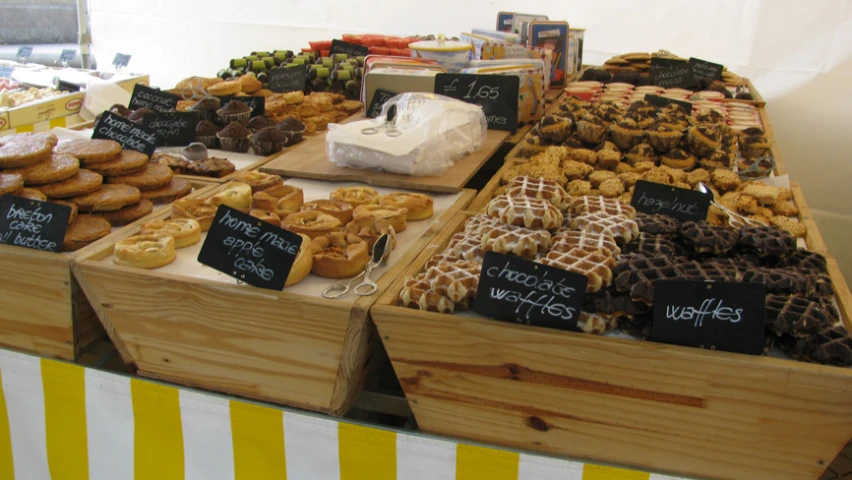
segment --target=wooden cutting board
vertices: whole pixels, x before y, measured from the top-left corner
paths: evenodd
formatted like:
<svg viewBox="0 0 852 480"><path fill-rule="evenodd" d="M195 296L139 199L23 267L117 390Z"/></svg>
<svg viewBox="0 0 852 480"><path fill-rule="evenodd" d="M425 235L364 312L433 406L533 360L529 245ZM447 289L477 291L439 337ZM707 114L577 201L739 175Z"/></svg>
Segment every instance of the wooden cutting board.
<svg viewBox="0 0 852 480"><path fill-rule="evenodd" d="M287 177L305 178L332 181L354 181L379 186L426 191L454 193L460 191L473 176L508 138L509 132L489 130L486 141L480 150L460 159L442 176L409 176L364 169L356 169L340 167L329 161L326 152L325 134L310 138L262 166L260 172L275 174Z"/></svg>

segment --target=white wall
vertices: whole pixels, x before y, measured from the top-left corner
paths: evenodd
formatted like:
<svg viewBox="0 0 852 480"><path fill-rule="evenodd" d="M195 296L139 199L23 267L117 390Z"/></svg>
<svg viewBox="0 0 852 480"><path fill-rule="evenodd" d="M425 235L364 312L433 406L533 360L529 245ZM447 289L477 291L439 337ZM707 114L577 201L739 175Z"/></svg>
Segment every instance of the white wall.
<svg viewBox="0 0 852 480"><path fill-rule="evenodd" d="M736 73L750 77L765 99L782 152L793 179L801 183L810 204L818 212L820 222L832 224L825 232L832 252L845 264L848 279L852 274L852 192L852 120L852 0L709 0L702 2L682 0L529 0L525 1L477 0L382 1L334 0L89 0L96 55L101 59L111 59L116 51L133 55L130 69L151 74L153 85L170 86L187 75L212 75L232 58L259 49L298 49L310 40L330 38L344 32L370 32L404 34L444 33L453 36L472 27L493 27L498 10L548 14L552 19L567 19L571 25L586 28L586 63L600 62L614 54L662 49L723 63Z"/></svg>

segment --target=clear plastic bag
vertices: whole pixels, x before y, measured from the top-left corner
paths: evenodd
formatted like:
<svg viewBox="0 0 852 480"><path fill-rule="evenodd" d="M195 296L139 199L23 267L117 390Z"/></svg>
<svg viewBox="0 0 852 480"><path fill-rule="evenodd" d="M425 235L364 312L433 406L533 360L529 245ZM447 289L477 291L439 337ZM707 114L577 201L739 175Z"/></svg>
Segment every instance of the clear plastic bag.
<svg viewBox="0 0 852 480"><path fill-rule="evenodd" d="M393 97L385 103L380 118L340 124L331 124L326 138L326 149L329 160L339 166L353 168L370 169L414 176L442 176L460 158L481 148L487 136L487 121L481 107L436 94L422 93L405 93Z"/></svg>

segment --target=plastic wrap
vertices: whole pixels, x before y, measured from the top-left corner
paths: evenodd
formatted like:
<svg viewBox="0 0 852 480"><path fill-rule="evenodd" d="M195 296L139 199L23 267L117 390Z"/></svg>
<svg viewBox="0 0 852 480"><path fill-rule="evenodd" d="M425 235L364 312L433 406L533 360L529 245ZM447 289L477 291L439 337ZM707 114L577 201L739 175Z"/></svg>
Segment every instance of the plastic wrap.
<svg viewBox="0 0 852 480"><path fill-rule="evenodd" d="M394 97L384 104L381 115L376 119L352 122L345 124L331 124L326 138L326 149L329 160L338 166L351 168L370 169L415 176L441 176L460 158L481 148L487 136L487 121L481 107L440 95L427 93L405 93ZM393 109L394 113L390 122L387 117Z"/></svg>

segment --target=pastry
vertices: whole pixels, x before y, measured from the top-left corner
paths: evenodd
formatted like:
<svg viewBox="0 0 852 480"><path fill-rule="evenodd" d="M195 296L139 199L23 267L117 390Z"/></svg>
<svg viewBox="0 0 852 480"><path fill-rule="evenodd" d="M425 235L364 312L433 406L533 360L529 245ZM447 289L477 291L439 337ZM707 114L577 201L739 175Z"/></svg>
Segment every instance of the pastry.
<svg viewBox="0 0 852 480"><path fill-rule="evenodd" d="M682 149L676 148L662 154L661 163L665 166L680 170L687 170L691 169L696 165L697 161L695 156Z"/></svg>
<svg viewBox="0 0 852 480"><path fill-rule="evenodd" d="M63 242L62 251L68 252L78 250L108 235L111 231L111 227L108 221L98 216L92 215L77 215L67 228Z"/></svg>
<svg viewBox="0 0 852 480"><path fill-rule="evenodd" d="M500 253L516 255L533 260L537 255L546 253L551 243L551 234L545 230L535 230L513 225L498 225L484 232L481 239L481 248L485 251L494 251Z"/></svg>
<svg viewBox="0 0 852 480"><path fill-rule="evenodd" d="M158 268L172 263L176 257L175 239L169 234L155 234L147 235L143 234L126 238L116 243L113 250L113 260L115 264L125 266L150 269Z"/></svg>
<svg viewBox="0 0 852 480"><path fill-rule="evenodd" d="M228 125L232 123L236 123L242 125L246 125L249 121L251 117L252 109L242 101L236 100L232 100L215 112L221 124Z"/></svg>
<svg viewBox="0 0 852 480"><path fill-rule="evenodd" d="M396 247L396 233L392 226L387 221L371 217L363 217L358 219L354 219L343 227L343 231L357 236L367 241L369 249L372 250L375 243L381 235L389 234L391 238L391 246Z"/></svg>
<svg viewBox="0 0 852 480"><path fill-rule="evenodd" d="M381 206L398 209L403 208L407 209L406 221L416 221L428 219L433 215L434 201L430 196L418 193L411 193L397 192L383 195L378 199Z"/></svg>
<svg viewBox="0 0 852 480"><path fill-rule="evenodd" d="M110 161L114 159L121 153L122 149L121 145L117 141L102 139L78 139L60 143L55 149L55 153L66 153L71 155L78 159L83 166Z"/></svg>
<svg viewBox="0 0 852 480"><path fill-rule="evenodd" d="M712 253L716 255L720 255L725 253L735 246L737 242L737 234L732 230L723 226L714 226L702 221L700 222L686 222L681 225L680 232L683 242L687 245L692 247L696 252L705 253Z"/></svg>
<svg viewBox="0 0 852 480"><path fill-rule="evenodd" d="M697 168L687 174L687 182L690 186L694 186L700 183L704 183L709 184L711 180L711 174L706 170L702 168Z"/></svg>
<svg viewBox="0 0 852 480"><path fill-rule="evenodd" d="M43 161L28 166L5 170L6 174L20 174L23 178L25 185L32 186L54 183L65 180L75 175L80 170L79 161L74 157L68 154L58 153L54 153L50 157Z"/></svg>
<svg viewBox="0 0 852 480"><path fill-rule="evenodd" d="M624 185L620 179L615 178L606 180L599 185L598 190L601 196L614 199L620 196L625 192Z"/></svg>
<svg viewBox="0 0 852 480"><path fill-rule="evenodd" d="M285 287L294 285L300 282L310 273L312 268L313 256L311 248L312 240L310 237L304 234L300 234L302 241L296 258L291 268L285 283Z"/></svg>
<svg viewBox="0 0 852 480"><path fill-rule="evenodd" d="M141 191L141 196L155 203L170 203L189 194L192 190L192 184L188 181L181 178L173 177L171 181L166 185L162 187L150 190Z"/></svg>
<svg viewBox="0 0 852 480"><path fill-rule="evenodd" d="M127 119L133 122L138 123L142 123L146 115L155 113L154 110L144 107L135 110L131 112L133 113L127 116Z"/></svg>
<svg viewBox="0 0 852 480"><path fill-rule="evenodd" d="M590 232L607 234L613 237L617 243L622 244L629 242L638 235L638 226L635 221L623 215L611 215L603 211L599 211L582 215L574 218L571 223L571 227L575 229L585 230Z"/></svg>
<svg viewBox="0 0 852 480"><path fill-rule="evenodd" d="M193 175L217 178L225 177L236 171L235 165L227 159L214 157L191 162L186 167L188 174Z"/></svg>
<svg viewBox="0 0 852 480"><path fill-rule="evenodd" d="M255 154L264 156L268 156L277 153L290 143L290 138L287 133L270 126L257 131L250 136L250 143Z"/></svg>
<svg viewBox="0 0 852 480"><path fill-rule="evenodd" d="M275 127L288 135L288 145L292 145L301 141L306 130L306 126L303 122L296 118L291 116L287 116L279 120Z"/></svg>
<svg viewBox="0 0 852 480"><path fill-rule="evenodd" d="M741 183L741 182L737 174L732 171L725 169L716 169L711 174L711 181L714 187L715 187L721 192L728 192L737 189Z"/></svg>
<svg viewBox="0 0 852 480"><path fill-rule="evenodd" d="M743 131L739 140L740 151L743 157L747 159L757 159L770 153L771 143L759 129L747 129Z"/></svg>
<svg viewBox="0 0 852 480"><path fill-rule="evenodd" d="M527 197L549 201L557 208L561 210L565 210L570 197L563 187L558 183L550 180L534 178L527 176L520 176L512 179L508 184L506 190L506 195L515 198Z"/></svg>
<svg viewBox="0 0 852 480"><path fill-rule="evenodd" d="M482 263L484 259L485 251L482 246L482 233L476 233L460 232L453 235L446 249L442 253L444 259L462 259ZM427 269L435 261L439 260L440 255L435 255L427 263Z"/></svg>
<svg viewBox="0 0 852 480"><path fill-rule="evenodd" d="M253 171L236 172L229 180L248 184L251 188L253 194L277 186L283 185L283 179L279 176Z"/></svg>
<svg viewBox="0 0 852 480"><path fill-rule="evenodd" d="M225 183L220 191L206 200L207 203L214 206L225 205L243 212L248 212L252 203L252 196L251 187L245 183L233 182Z"/></svg>
<svg viewBox="0 0 852 480"><path fill-rule="evenodd" d="M165 220L159 219L152 220L142 225L141 232L144 235L155 235L166 234L174 237L174 248L181 248L193 245L200 241L201 228L199 222L193 219L183 218Z"/></svg>
<svg viewBox="0 0 852 480"><path fill-rule="evenodd" d="M148 163L143 170L138 172L120 176L106 178L106 182L110 184L121 184L135 187L142 191L152 190L163 187L169 184L173 176L173 172L169 167L158 164Z"/></svg>
<svg viewBox="0 0 852 480"><path fill-rule="evenodd" d="M361 205L356 207L353 212L353 219L368 217L386 221L398 234L407 228L407 208L397 208L387 207L380 205L371 204L369 205Z"/></svg>
<svg viewBox="0 0 852 480"><path fill-rule="evenodd" d="M218 98L206 97L199 101L190 108L190 111L198 113L199 125L203 122L212 122L218 119L216 112L221 108L221 103Z"/></svg>
<svg viewBox="0 0 852 480"><path fill-rule="evenodd" d="M670 125L658 122L646 131L646 138L648 143L659 153L665 153L677 147L680 143L682 137L682 133Z"/></svg>
<svg viewBox="0 0 852 480"><path fill-rule="evenodd" d="M249 215L260 220L276 225L281 225L281 218L274 212L266 210L252 208L249 212Z"/></svg>
<svg viewBox="0 0 852 480"><path fill-rule="evenodd" d="M200 102L197 100L187 99L189 100L179 100L176 105L175 110L179 112L189 112L193 106ZM127 108L122 106L125 110Z"/></svg>
<svg viewBox="0 0 852 480"><path fill-rule="evenodd" d="M239 122L231 122L216 134L222 149L228 151L240 153L245 153L249 150L250 144L250 136L252 132Z"/></svg>
<svg viewBox="0 0 852 480"><path fill-rule="evenodd" d="M190 218L198 221L202 231L205 232L209 230L218 207L205 203L203 200L197 199L182 198L171 204L171 218Z"/></svg>
<svg viewBox="0 0 852 480"><path fill-rule="evenodd" d="M774 186L757 183L748 183L741 190L743 194L753 197L760 203L766 205L772 205L779 201L780 195L780 189Z"/></svg>
<svg viewBox="0 0 852 480"><path fill-rule="evenodd" d="M637 212L635 219L638 225L639 231L655 235L670 237L674 236L680 230L680 223L672 217L661 214L648 214Z"/></svg>
<svg viewBox="0 0 852 480"><path fill-rule="evenodd" d="M608 127L601 118L591 115L586 115L579 118L576 125L576 135L578 139L589 144L598 144L603 141L608 131Z"/></svg>
<svg viewBox="0 0 852 480"><path fill-rule="evenodd" d="M740 230L738 244L746 250L752 252L761 257L771 256L780 257L785 257L793 254L797 250L797 246L795 238L787 232L776 228L767 226L745 226Z"/></svg>
<svg viewBox="0 0 852 480"><path fill-rule="evenodd" d="M257 79L255 75L251 74L247 74L239 77L239 82L241 85L243 93L251 94L257 92L263 88L263 84Z"/></svg>
<svg viewBox="0 0 852 480"><path fill-rule="evenodd" d="M133 150L122 150L117 158L104 162L91 164L88 169L106 177L112 177L130 174L138 172L145 168L149 160L147 155Z"/></svg>
<svg viewBox="0 0 852 480"><path fill-rule="evenodd" d="M832 326L839 321L839 316L836 310L823 302L790 295L769 294L766 298L766 327L777 334L786 334L796 337L812 335Z"/></svg>
<svg viewBox="0 0 852 480"><path fill-rule="evenodd" d="M587 195L591 192L592 188L591 182L585 180L581 180L573 180L567 184L566 189L567 192L570 196L575 197Z"/></svg>
<svg viewBox="0 0 852 480"><path fill-rule="evenodd" d="M0 195L12 194L23 188L24 184L24 177L20 174L4 173L0 173Z"/></svg>
<svg viewBox="0 0 852 480"><path fill-rule="evenodd" d="M135 187L124 185L114 185L109 184L101 186L97 191L85 195L69 198L69 201L77 205L80 212L104 212L120 210L124 207L139 203L141 199L140 191Z"/></svg>
<svg viewBox="0 0 852 480"><path fill-rule="evenodd" d="M277 123L272 119L264 115L262 116L256 116L250 119L246 126L253 132L258 132L258 131L268 127L274 127Z"/></svg>
<svg viewBox="0 0 852 480"><path fill-rule="evenodd" d="M606 170L596 170L588 175L588 180L590 181L593 188L597 188L605 181L611 179L617 179L617 174L614 172Z"/></svg>
<svg viewBox="0 0 852 480"><path fill-rule="evenodd" d="M621 249L610 235L605 233L598 233L580 230L568 230L555 235L552 240L551 251L562 252L567 252L574 248L580 248L588 252L599 251L615 258L621 253Z"/></svg>
<svg viewBox="0 0 852 480"><path fill-rule="evenodd" d="M222 130L222 127L213 122L212 119L203 119L198 122L195 129L196 141L200 142L208 148L213 149L219 147L219 141L216 135L218 132ZM218 109L218 100L215 108Z"/></svg>
<svg viewBox="0 0 852 480"><path fill-rule="evenodd" d="M547 114L541 119L536 127L539 135L544 139L555 144L561 144L569 137L572 132L573 121L556 115Z"/></svg>
<svg viewBox="0 0 852 480"><path fill-rule="evenodd" d="M15 192L15 196L27 199L39 201L47 201L47 197L44 193L39 190L31 188L23 188Z"/></svg>
<svg viewBox="0 0 852 480"><path fill-rule="evenodd" d="M355 207L368 204L374 204L379 202L379 194L375 189L368 187L342 187L331 192L330 197L333 200L337 200L349 203Z"/></svg>
<svg viewBox="0 0 852 480"><path fill-rule="evenodd" d="M432 290L430 283L424 279L425 274L421 274L416 277L406 278L403 288L400 293L399 299L401 304L408 308L417 308L421 310L449 314L457 310L457 304L444 295Z"/></svg>
<svg viewBox="0 0 852 480"><path fill-rule="evenodd" d="M0 168L9 168L22 167L38 163L47 159L51 156L51 152L57 142L56 136L48 133L21 133L0 138Z"/></svg>
<svg viewBox="0 0 852 480"><path fill-rule="evenodd" d="M805 237L807 230L804 224L788 217L778 216L771 217L770 223L774 226L788 232L795 237Z"/></svg>
<svg viewBox="0 0 852 480"><path fill-rule="evenodd" d="M76 205L70 202L61 200L53 200L52 203L69 207L71 210L68 223L69 225L74 222L78 214L78 210Z"/></svg>
<svg viewBox="0 0 852 480"><path fill-rule="evenodd" d="M503 223L530 228L552 230L561 226L564 218L561 212L552 204L545 200L529 198L516 198L505 196L498 196L491 200L486 208L486 212L490 217L499 218Z"/></svg>
<svg viewBox="0 0 852 480"><path fill-rule="evenodd" d="M187 169L189 162L187 159L168 154L155 154L152 158L152 163L154 163L166 166L170 168L174 174L183 174L187 173Z"/></svg>
<svg viewBox="0 0 852 480"><path fill-rule="evenodd" d="M357 236L341 232L333 232L313 239L311 246L313 257L312 273L319 276L329 278L349 278L357 275L364 269L369 259L367 242Z"/></svg>
<svg viewBox="0 0 852 480"><path fill-rule="evenodd" d="M280 217L284 217L289 214L298 211L302 206L304 199L304 194L301 188L285 184L270 188L264 191L258 192L253 195L252 207L254 208L272 211Z"/></svg>
<svg viewBox="0 0 852 480"><path fill-rule="evenodd" d="M634 165L644 162L655 163L659 158L659 157L653 147L647 143L639 143L625 153L624 157L629 164Z"/></svg>
<svg viewBox="0 0 852 480"><path fill-rule="evenodd" d="M643 141L644 137L644 132L637 124L635 120L627 118L616 124L611 125L610 130L610 137L613 143L619 148L623 150L629 150Z"/></svg>
<svg viewBox="0 0 852 480"><path fill-rule="evenodd" d="M63 181L56 183L43 185L39 188L50 198L65 198L89 194L99 189L103 182L103 176L86 169L80 169L77 174Z"/></svg>
<svg viewBox="0 0 852 480"><path fill-rule="evenodd" d="M615 259L610 255L597 251L587 251L581 248L576 247L566 251L550 251L540 263L553 267L585 275L588 279L586 292L596 292L612 283L613 278L612 269L615 265Z"/></svg>
<svg viewBox="0 0 852 480"><path fill-rule="evenodd" d="M320 236L340 230L342 223L336 217L317 211L302 211L287 215L282 222L281 227L292 232L306 235L313 239Z"/></svg>
<svg viewBox="0 0 852 480"><path fill-rule="evenodd" d="M616 200L602 197L595 197L588 196L573 199L569 206L571 213L576 216L597 212L604 212L611 215L622 215L632 219L636 216L636 210L631 206L624 205Z"/></svg>
<svg viewBox="0 0 852 480"><path fill-rule="evenodd" d="M423 277L424 281L428 282L431 289L440 294L447 296L452 302L461 302L475 297L481 270L481 264L462 260L451 262L442 262L427 269Z"/></svg>
<svg viewBox="0 0 852 480"><path fill-rule="evenodd" d="M137 203L114 211L106 212L100 212L99 215L105 218L113 226L121 226L126 225L153 212L153 202L147 199L143 198Z"/></svg>
<svg viewBox="0 0 852 480"><path fill-rule="evenodd" d="M689 128L687 134L687 144L691 152L697 156L705 156L709 155L721 147L721 132L717 125L706 125L697 125Z"/></svg>
<svg viewBox="0 0 852 480"><path fill-rule="evenodd" d="M322 199L304 203L299 210L306 211L316 210L335 217L343 224L350 222L353 218L354 208L348 203L335 200L330 200Z"/></svg>
<svg viewBox="0 0 852 480"><path fill-rule="evenodd" d="M233 96L242 91L242 83L238 80L232 80L228 81L224 81L204 87L209 94L218 97L229 96Z"/></svg>
<svg viewBox="0 0 852 480"><path fill-rule="evenodd" d="M679 256L684 255L683 248L679 246L669 239L665 237L651 234L640 231L639 235L630 242L624 245L624 252L630 254L639 254L649 256L654 256L658 255L665 256Z"/></svg>

